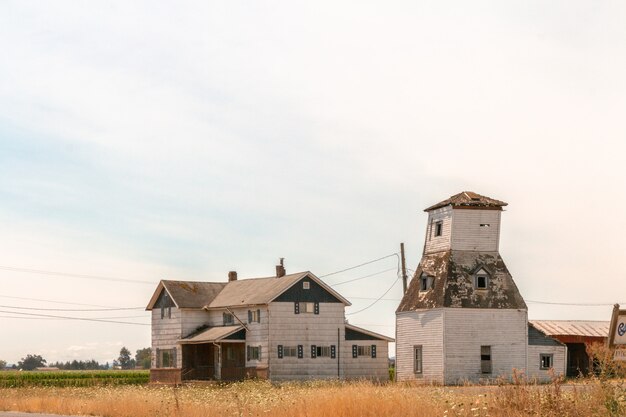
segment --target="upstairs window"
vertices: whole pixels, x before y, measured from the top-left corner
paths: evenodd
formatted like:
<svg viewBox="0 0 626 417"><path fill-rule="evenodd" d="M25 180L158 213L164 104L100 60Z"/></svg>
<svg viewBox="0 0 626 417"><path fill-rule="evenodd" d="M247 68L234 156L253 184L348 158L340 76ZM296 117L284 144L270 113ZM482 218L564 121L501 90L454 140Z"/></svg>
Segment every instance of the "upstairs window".
<svg viewBox="0 0 626 417"><path fill-rule="evenodd" d="M167 306L169 307L161 307L161 319L165 319L166 318L171 319L171 307Z"/></svg>
<svg viewBox="0 0 626 417"><path fill-rule="evenodd" d="M476 272L474 276L474 285L475 289L487 289L489 285L489 274L482 268Z"/></svg>
<svg viewBox="0 0 626 417"><path fill-rule="evenodd" d="M303 284L303 289L305 290L309 290L310 288L310 282L306 281L304 281Z"/></svg>
<svg viewBox="0 0 626 417"><path fill-rule="evenodd" d="M434 277L429 276L425 274L422 274L420 278L420 291L422 292L430 290L432 288L434 280Z"/></svg>
<svg viewBox="0 0 626 417"><path fill-rule="evenodd" d="M234 317L232 314L228 313L223 313L223 325L233 325L234 323Z"/></svg>
<svg viewBox="0 0 626 417"><path fill-rule="evenodd" d="M435 223L434 236L437 237L442 236L443 223L442 221L438 221Z"/></svg>
<svg viewBox="0 0 626 417"><path fill-rule="evenodd" d="M256 310L248 310L248 323L260 323L260 317L261 317L259 308Z"/></svg>

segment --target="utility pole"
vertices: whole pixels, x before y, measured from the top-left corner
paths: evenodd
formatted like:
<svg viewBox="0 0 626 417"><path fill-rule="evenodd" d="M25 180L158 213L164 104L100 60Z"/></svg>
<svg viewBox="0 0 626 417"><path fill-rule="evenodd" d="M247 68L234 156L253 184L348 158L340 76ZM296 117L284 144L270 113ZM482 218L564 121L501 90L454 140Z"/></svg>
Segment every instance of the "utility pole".
<svg viewBox="0 0 626 417"><path fill-rule="evenodd" d="M400 243L401 253L401 263L402 269L403 289L403 294L405 294L407 290L407 277L405 260L405 256L404 243Z"/></svg>

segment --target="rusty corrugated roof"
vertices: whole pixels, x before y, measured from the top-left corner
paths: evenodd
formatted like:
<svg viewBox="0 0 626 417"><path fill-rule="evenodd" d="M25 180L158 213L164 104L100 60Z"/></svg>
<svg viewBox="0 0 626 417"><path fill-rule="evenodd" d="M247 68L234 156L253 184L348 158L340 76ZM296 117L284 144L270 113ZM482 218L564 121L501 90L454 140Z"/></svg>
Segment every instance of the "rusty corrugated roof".
<svg viewBox="0 0 626 417"><path fill-rule="evenodd" d="M530 320L529 323L534 327L541 331L548 336L571 336L594 337L608 338L610 322L608 321L590 321L568 320Z"/></svg>
<svg viewBox="0 0 626 417"><path fill-rule="evenodd" d="M508 205L508 203L488 197L469 191L464 191L455 195L454 195L447 199L425 209L426 212L450 205L454 207L479 207L496 209L500 209L504 206Z"/></svg>

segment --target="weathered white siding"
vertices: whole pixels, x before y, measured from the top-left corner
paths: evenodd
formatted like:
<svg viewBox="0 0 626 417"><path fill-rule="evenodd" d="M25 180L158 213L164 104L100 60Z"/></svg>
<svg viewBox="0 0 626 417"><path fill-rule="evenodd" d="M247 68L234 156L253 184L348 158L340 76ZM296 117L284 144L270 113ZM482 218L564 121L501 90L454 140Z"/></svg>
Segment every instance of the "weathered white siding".
<svg viewBox="0 0 626 417"><path fill-rule="evenodd" d="M438 309L403 312L397 313L396 318L396 373L398 381L416 380L425 383L444 383L444 356L443 333L444 324L443 319L444 309ZM421 374L415 374L414 369L414 347L418 345L422 346L422 356L423 368Z"/></svg>
<svg viewBox="0 0 626 417"><path fill-rule="evenodd" d="M319 314L307 313L294 314L294 302L274 302L269 305L269 342L270 378L274 380L291 379L295 380L314 379L330 379L344 376L344 368L340 361L345 343L344 305L340 303L319 303ZM339 355L334 359L327 357L311 358L311 345L322 346L328 346L335 345ZM278 358L278 345L289 346L303 345L303 358L291 357Z"/></svg>
<svg viewBox="0 0 626 417"><path fill-rule="evenodd" d="M514 368L521 370L526 369L528 331L527 326L527 312L523 310L452 308L444 308L445 376L445 384L457 384L466 381L478 382L482 380L494 379L500 376L510 376ZM481 373L481 346L491 346L492 373L488 374Z"/></svg>
<svg viewBox="0 0 626 417"><path fill-rule="evenodd" d="M429 215L426 233L424 252L426 254L449 250L451 246L451 234L452 228L453 210L451 206L441 208L431 211ZM435 224L440 221L442 222L442 235L437 237L435 234Z"/></svg>
<svg viewBox="0 0 626 417"><path fill-rule="evenodd" d="M157 364L156 355L157 349L177 349L176 356L177 368L182 368L182 353L180 347L175 344L181 338L181 311L175 307L171 307L171 318L165 318L161 319L161 308L156 308L152 310L152 327L151 325L152 341L151 367L155 369Z"/></svg>
<svg viewBox="0 0 626 417"><path fill-rule="evenodd" d="M181 317L181 339L196 331L200 327L206 325L212 325L210 322L210 315L207 311L200 309L180 309Z"/></svg>
<svg viewBox="0 0 626 417"><path fill-rule="evenodd" d="M344 368L344 377L347 379L371 379L381 381L388 381L389 377L388 342L383 340L346 340L341 349L341 358ZM365 356L359 356L353 359L352 350L352 345L363 346L367 346L376 345L376 358Z"/></svg>
<svg viewBox="0 0 626 417"><path fill-rule="evenodd" d="M567 350L566 346L548 346L528 345L528 367L526 371L527 377L532 380L536 380L539 382L551 381L552 376L557 376L564 375L566 371L566 366ZM540 369L540 354L553 354L553 371L545 370Z"/></svg>
<svg viewBox="0 0 626 417"><path fill-rule="evenodd" d="M451 250L484 251L490 251L494 252L498 251L499 243L500 224L501 210L462 209L453 209L452 214ZM490 225L481 227L481 224Z"/></svg>

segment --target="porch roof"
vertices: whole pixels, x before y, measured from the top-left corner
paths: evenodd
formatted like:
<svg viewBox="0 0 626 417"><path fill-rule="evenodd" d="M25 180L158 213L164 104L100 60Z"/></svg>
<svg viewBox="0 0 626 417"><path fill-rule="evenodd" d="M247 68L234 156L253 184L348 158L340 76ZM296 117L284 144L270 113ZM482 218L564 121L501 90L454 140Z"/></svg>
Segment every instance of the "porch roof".
<svg viewBox="0 0 626 417"><path fill-rule="evenodd" d="M211 327L205 330L198 333L194 334L190 337L179 340L178 343L183 344L194 344L216 342L228 337L241 330L245 328L241 325L232 325L234 326L229 326Z"/></svg>

